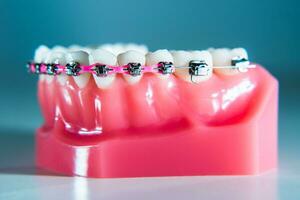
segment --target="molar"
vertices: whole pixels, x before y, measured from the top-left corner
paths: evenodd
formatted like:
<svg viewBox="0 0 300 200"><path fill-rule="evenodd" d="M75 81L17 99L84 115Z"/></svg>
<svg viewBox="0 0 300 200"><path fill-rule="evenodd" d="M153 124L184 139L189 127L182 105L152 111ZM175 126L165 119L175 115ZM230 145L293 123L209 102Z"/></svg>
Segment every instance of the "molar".
<svg viewBox="0 0 300 200"><path fill-rule="evenodd" d="M73 62L77 62L83 65L89 65L89 55L87 52L80 50L78 51L73 51L69 52L66 56L67 63ZM90 76L90 74L89 73L85 73L78 76L75 76L73 77L75 82L78 86L80 88L84 88L87 84L89 80Z"/></svg>
<svg viewBox="0 0 300 200"><path fill-rule="evenodd" d="M117 63L117 59L115 55L108 51L103 49L97 49L91 52L90 60L90 63L99 63L109 65L116 65ZM115 79L115 75L109 75L105 77L98 77L97 75L93 74L93 76L98 87L102 89L106 89L107 88L112 84Z"/></svg>
<svg viewBox="0 0 300 200"><path fill-rule="evenodd" d="M129 63L138 63L141 65L145 65L145 58L144 54L138 51L132 50L130 50L126 52L118 55L118 64L121 65L126 65ZM137 76L133 76L128 74L124 74L124 77L127 82L131 84L133 84L137 83L141 80L142 76L142 74Z"/></svg>
<svg viewBox="0 0 300 200"><path fill-rule="evenodd" d="M248 59L248 56L246 50L242 48L236 48L231 50L226 48L222 48L218 49L210 49L213 59L213 65L217 67L227 66L231 66L232 64L231 62L234 57L240 57ZM240 73L238 69L222 68L216 68L213 70L217 73L227 75L234 75Z"/></svg>

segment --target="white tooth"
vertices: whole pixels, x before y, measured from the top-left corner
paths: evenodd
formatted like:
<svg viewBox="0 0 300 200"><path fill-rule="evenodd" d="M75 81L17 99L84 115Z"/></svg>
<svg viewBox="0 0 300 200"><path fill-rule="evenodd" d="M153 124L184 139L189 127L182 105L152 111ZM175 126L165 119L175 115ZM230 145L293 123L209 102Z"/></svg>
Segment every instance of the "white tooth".
<svg viewBox="0 0 300 200"><path fill-rule="evenodd" d="M130 50L126 52L118 55L118 64L121 65L125 65L129 63L140 63L141 65L145 65L145 55L142 53L138 51L132 50ZM129 82L127 83L134 84L140 81L142 77L142 75L137 76L133 76L126 74L124 74L124 78Z"/></svg>
<svg viewBox="0 0 300 200"><path fill-rule="evenodd" d="M213 65L216 66L227 66L231 65L231 54L230 49L225 48L221 48L219 49L215 49L211 51L211 54L213 58Z"/></svg>
<svg viewBox="0 0 300 200"><path fill-rule="evenodd" d="M146 54L146 65L155 65L159 63L160 62L172 62L173 64L173 58L171 54L168 50L162 49L163 50L158 50L154 52L150 52ZM164 75L160 74L157 73L159 78L168 78L168 75Z"/></svg>
<svg viewBox="0 0 300 200"><path fill-rule="evenodd" d="M68 50L68 49L62 46L56 46L52 48L52 53L47 56L47 60L48 59L50 63L61 64L61 65L65 65L67 64L66 59L66 54ZM59 74L61 75L56 76L58 82L62 85L63 85L67 82L68 78L68 76L67 75L62 73L63 74ZM53 76L50 76L46 79L51 82L51 80L48 80Z"/></svg>
<svg viewBox="0 0 300 200"><path fill-rule="evenodd" d="M193 76L193 82L199 83L200 82L208 80L210 78L211 78L213 72L212 68L213 64L212 56L210 52L208 51L192 51L191 54L191 60L201 60L205 61L205 62L210 68L206 76Z"/></svg>
<svg viewBox="0 0 300 200"><path fill-rule="evenodd" d="M248 59L248 55L246 50L243 48L235 48L231 50L231 56L234 57L239 57Z"/></svg>
<svg viewBox="0 0 300 200"><path fill-rule="evenodd" d="M50 59L52 54L54 53L53 50L49 50L45 58L44 63L49 64L47 63L51 63L51 60ZM46 76L42 79L46 80L47 83L51 83L54 78L54 76L48 75L44 75Z"/></svg>
<svg viewBox="0 0 300 200"><path fill-rule="evenodd" d="M79 50L81 50L87 52L89 55L92 51L92 49L88 47L84 47Z"/></svg>
<svg viewBox="0 0 300 200"><path fill-rule="evenodd" d="M71 51L79 51L82 47L79 45L72 45L68 47L68 50Z"/></svg>
<svg viewBox="0 0 300 200"><path fill-rule="evenodd" d="M112 50L114 55L118 55L126 51L125 50L125 49L123 44L119 43L116 43L118 44L114 44L112 47Z"/></svg>
<svg viewBox="0 0 300 200"><path fill-rule="evenodd" d="M98 48L103 49L110 52L115 55L117 55L121 53L125 52L125 45L121 43L118 43L114 44L105 44L98 47Z"/></svg>
<svg viewBox="0 0 300 200"><path fill-rule="evenodd" d="M248 56L246 50L242 48L236 48L231 50L229 49L215 49L211 51L213 58L213 65L218 67L219 66L231 66L231 59L238 56L243 57L248 59ZM215 68L214 71L221 74L230 75L234 75L239 73L240 72L236 69L224 68Z"/></svg>
<svg viewBox="0 0 300 200"><path fill-rule="evenodd" d="M128 43L125 47L125 49L126 51L133 50L143 53L144 55L148 52L148 48L144 45L139 45L131 43L129 45Z"/></svg>
<svg viewBox="0 0 300 200"><path fill-rule="evenodd" d="M84 51L88 53L89 55L91 53L92 49L91 47L85 47L78 45L73 45L69 46L68 50L71 51Z"/></svg>
<svg viewBox="0 0 300 200"><path fill-rule="evenodd" d="M99 63L109 65L116 65L117 63L117 59L115 55L108 51L100 48L101 49L97 49L92 52L90 58L90 62L94 64L95 63ZM99 77L94 74L93 75L93 76L98 87L102 89L106 89L107 88L112 84L115 79L115 75L109 75L106 77Z"/></svg>
<svg viewBox="0 0 300 200"><path fill-rule="evenodd" d="M211 50L211 52L213 59L213 66L219 67L226 66L230 66L231 64L231 58L232 58L231 54L231 50L226 48L221 48L219 49L215 49ZM229 75L233 75L237 73L238 73L238 71L234 69L222 68L215 68L214 70L216 73Z"/></svg>
<svg viewBox="0 0 300 200"><path fill-rule="evenodd" d="M64 52L58 51L52 51L52 52L49 56L49 63L53 63L62 65L66 65L66 54ZM68 78L67 75L63 74L61 74L56 77L61 85L64 85ZM46 79L49 84L52 80L53 80L54 76L48 75Z"/></svg>
<svg viewBox="0 0 300 200"><path fill-rule="evenodd" d="M38 63L43 62L45 61L43 60L45 60L48 53L50 51L48 47L44 45L39 46L37 49L36 49L34 57L34 61Z"/></svg>
<svg viewBox="0 0 300 200"><path fill-rule="evenodd" d="M98 49L103 49L113 54L114 54L113 50L112 49L112 45L108 44L105 44L98 46L97 50Z"/></svg>
<svg viewBox="0 0 300 200"><path fill-rule="evenodd" d="M66 57L67 63L72 62L77 62L83 65L89 65L89 55L87 52L79 50L80 51L73 51L68 53ZM73 77L75 82L78 86L80 88L84 88L87 84L89 80L90 76L90 74L89 73L85 73L78 76L75 76Z"/></svg>
<svg viewBox="0 0 300 200"><path fill-rule="evenodd" d="M40 46L36 49L34 57L34 61L37 63L45 62L46 57L49 51L50 51L48 47L44 45L42 45ZM46 76L42 74L39 75L39 80L41 81L45 80Z"/></svg>
<svg viewBox="0 0 300 200"><path fill-rule="evenodd" d="M174 62L174 66L177 67L188 67L191 59L191 53L186 51L173 51L171 52L173 57ZM176 69L174 74L178 77L186 81L190 81L190 77L188 68L180 68Z"/></svg>
<svg viewBox="0 0 300 200"><path fill-rule="evenodd" d="M65 53L67 50L68 49L62 46L58 45L56 47L55 45L52 49L52 51L57 52L61 52Z"/></svg>

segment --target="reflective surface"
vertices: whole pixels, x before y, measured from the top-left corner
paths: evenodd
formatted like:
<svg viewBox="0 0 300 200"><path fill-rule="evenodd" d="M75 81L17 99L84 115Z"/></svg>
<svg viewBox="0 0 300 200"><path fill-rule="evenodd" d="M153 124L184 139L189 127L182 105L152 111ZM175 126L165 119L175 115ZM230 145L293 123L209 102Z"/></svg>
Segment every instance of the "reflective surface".
<svg viewBox="0 0 300 200"><path fill-rule="evenodd" d="M296 130L300 130L299 115L298 110L294 109L298 104L300 97L294 95L294 98L287 99L287 98L282 99L281 104L279 135L279 156L280 160L278 172L274 172L258 176L253 176L243 177L239 176L231 177L226 176L220 177L182 177L160 178L134 179L88 179L77 177L74 178L58 176L36 172L33 166L34 139L32 134L33 130L29 130L17 131L17 129L1 129L0 140L0 199L46 199L73 199L77 200L94 199L142 199L226 199L234 200L237 199L261 199L265 200L280 199L300 199L300 158L299 160L300 149L298 144L300 136ZM289 96L289 91L283 89L282 94Z"/></svg>
<svg viewBox="0 0 300 200"><path fill-rule="evenodd" d="M11 136L0 135L0 140L1 148L0 155L3 162L0 163L0 199L46 199L73 199L77 200L96 199L156 199L226 199L234 200L267 199L279 199L279 196L288 199L294 199L299 198L300 176L298 171L300 168L300 163L296 153L291 150L297 146L296 143L290 143L289 147L282 145L281 158L281 169L277 172L273 172L257 176L218 176L184 177L149 178L127 179L88 179L80 177L66 177L49 174L40 171L36 171L33 166L33 138L30 134L24 135L16 133L15 136Z"/></svg>
<svg viewBox="0 0 300 200"><path fill-rule="evenodd" d="M39 81L38 94L45 121L44 125L38 130L36 138L37 164L41 168L66 175L79 175L89 177L109 178L206 175L248 175L259 174L277 167L277 116L278 86L277 82L264 68L257 65L257 68L251 71L230 76L214 73L210 79L200 84L193 84L185 82L171 75L166 78L162 79L153 74L145 74L138 84L133 85L126 83L122 77L117 77L113 84L105 90L98 88L93 78L90 78L89 83L83 88L78 87L71 76L63 86L58 80L59 74L50 83L47 79ZM153 91L153 96L149 99L148 90Z"/></svg>

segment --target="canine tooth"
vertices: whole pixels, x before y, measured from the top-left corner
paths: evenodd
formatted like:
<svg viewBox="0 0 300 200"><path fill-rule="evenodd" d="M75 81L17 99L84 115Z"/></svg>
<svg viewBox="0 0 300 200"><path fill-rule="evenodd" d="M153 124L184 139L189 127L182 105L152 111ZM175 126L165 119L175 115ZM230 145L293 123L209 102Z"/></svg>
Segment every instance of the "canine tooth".
<svg viewBox="0 0 300 200"><path fill-rule="evenodd" d="M164 49L162 49L154 52L150 52L146 54L146 65L154 65L159 63L160 62L172 62L173 64L173 58L171 54L168 50ZM162 78L166 78L169 76L167 75L163 75L159 74L159 77Z"/></svg>
<svg viewBox="0 0 300 200"><path fill-rule="evenodd" d="M89 55L87 52L79 50L80 51L75 51L69 52L66 56L67 63L73 62L77 62L83 65L89 65ZM89 80L90 76L90 74L89 73L85 73L78 76L74 76L74 80L78 87L83 88L85 87Z"/></svg>
<svg viewBox="0 0 300 200"><path fill-rule="evenodd" d="M115 55L108 51L100 48L101 49L97 49L92 52L91 51L90 62L93 63L99 63L109 65L116 65L117 63L117 59ZM93 75L93 76L98 87L102 89L105 89L109 87L113 82L115 78L115 75L110 75L106 77L99 77L94 74Z"/></svg>
<svg viewBox="0 0 300 200"><path fill-rule="evenodd" d="M231 66L232 64L231 62L232 58L237 57L237 56L242 57L248 59L248 56L246 50L242 48L236 48L231 50L229 49L215 49L211 50L211 51L213 58L213 65L217 67L220 66ZM214 71L216 71L218 73L228 75L234 75L239 73L239 70L235 69L225 68L215 68Z"/></svg>
<svg viewBox="0 0 300 200"><path fill-rule="evenodd" d="M97 46L99 47L95 50L102 49L111 53L114 54L113 50L112 49L112 45L108 44L104 44L99 46Z"/></svg>
<svg viewBox="0 0 300 200"><path fill-rule="evenodd" d="M140 63L141 65L145 65L145 58L144 54L138 51L134 50L130 50L126 52L118 55L118 64L121 65L125 65L129 63ZM124 74L124 78L131 84L135 84L135 83L139 82L139 81L142 77L142 75L137 76L133 76L126 74Z"/></svg>

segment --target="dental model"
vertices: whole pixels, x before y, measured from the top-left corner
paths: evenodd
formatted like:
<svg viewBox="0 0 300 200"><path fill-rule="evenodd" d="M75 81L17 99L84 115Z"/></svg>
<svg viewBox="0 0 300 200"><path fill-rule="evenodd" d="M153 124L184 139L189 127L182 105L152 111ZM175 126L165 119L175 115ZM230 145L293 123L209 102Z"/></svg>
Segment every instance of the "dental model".
<svg viewBox="0 0 300 200"><path fill-rule="evenodd" d="M39 75L38 95L45 123L37 130L36 141L37 166L59 174L93 177L137 177L160 176L217 175L250 175L262 173L277 168L277 116L278 82L261 66L249 62L247 53L243 48L227 49L210 49L206 51L178 51L158 50L150 53L145 46L132 44L125 45L121 44L111 45L107 44L97 47L82 47L75 45L68 47L55 46L51 49L42 45L36 50L34 60L27 65L28 72Z"/></svg>

